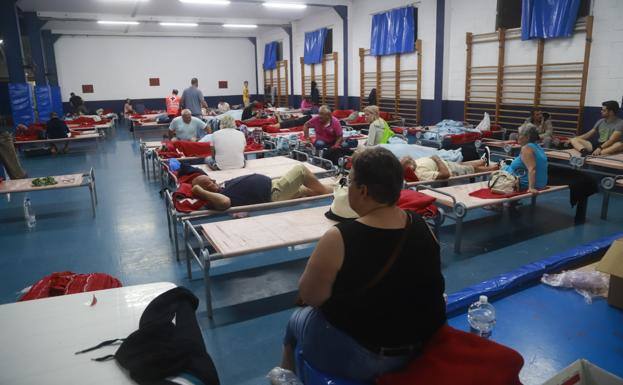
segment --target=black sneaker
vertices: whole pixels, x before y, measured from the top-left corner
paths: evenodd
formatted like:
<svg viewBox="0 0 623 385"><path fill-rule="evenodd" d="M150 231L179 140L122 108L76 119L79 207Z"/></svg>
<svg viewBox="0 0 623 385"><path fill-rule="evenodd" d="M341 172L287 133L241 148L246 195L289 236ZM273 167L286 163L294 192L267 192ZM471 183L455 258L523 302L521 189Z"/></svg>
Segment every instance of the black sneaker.
<svg viewBox="0 0 623 385"><path fill-rule="evenodd" d="M582 157L586 157L586 156L590 155L590 152L585 148L584 148L580 150L580 154Z"/></svg>
<svg viewBox="0 0 623 385"><path fill-rule="evenodd" d="M491 154L490 148L488 146L484 146L484 153L481 157L482 161L483 159L487 168L490 164L490 160Z"/></svg>

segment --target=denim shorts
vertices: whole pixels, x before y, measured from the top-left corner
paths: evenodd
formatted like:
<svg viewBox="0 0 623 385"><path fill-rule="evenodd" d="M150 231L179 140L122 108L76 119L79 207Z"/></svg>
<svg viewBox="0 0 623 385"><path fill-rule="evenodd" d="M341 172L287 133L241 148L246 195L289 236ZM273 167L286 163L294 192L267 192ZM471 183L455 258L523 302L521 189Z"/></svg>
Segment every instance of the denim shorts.
<svg viewBox="0 0 623 385"><path fill-rule="evenodd" d="M347 334L332 326L324 317L321 310L312 307L298 308L292 315L288 324L284 340L284 344L301 351L303 357L313 368L330 375L345 379L367 382L372 382L379 376L385 373L399 370L408 364L412 359L414 355L402 356L383 356L368 350Z"/></svg>

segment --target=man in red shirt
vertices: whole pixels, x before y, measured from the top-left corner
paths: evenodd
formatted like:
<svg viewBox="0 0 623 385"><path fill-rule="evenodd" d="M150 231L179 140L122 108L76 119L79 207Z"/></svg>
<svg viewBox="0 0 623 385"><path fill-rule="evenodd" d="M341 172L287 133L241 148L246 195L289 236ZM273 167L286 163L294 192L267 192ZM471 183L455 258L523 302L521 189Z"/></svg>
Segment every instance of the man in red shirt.
<svg viewBox="0 0 623 385"><path fill-rule="evenodd" d="M171 95L167 96L166 101L166 105L167 115L172 115L177 117L178 113L180 105L180 98L178 95L178 91L177 89L173 89Z"/></svg>
<svg viewBox="0 0 623 385"><path fill-rule="evenodd" d="M314 145L317 149L336 148L340 148L343 138L343 134L342 127L338 119L332 116L331 109L327 106L321 106L319 110L319 115L311 119L304 124L304 137L308 142L310 139L309 129L313 127L316 139Z"/></svg>

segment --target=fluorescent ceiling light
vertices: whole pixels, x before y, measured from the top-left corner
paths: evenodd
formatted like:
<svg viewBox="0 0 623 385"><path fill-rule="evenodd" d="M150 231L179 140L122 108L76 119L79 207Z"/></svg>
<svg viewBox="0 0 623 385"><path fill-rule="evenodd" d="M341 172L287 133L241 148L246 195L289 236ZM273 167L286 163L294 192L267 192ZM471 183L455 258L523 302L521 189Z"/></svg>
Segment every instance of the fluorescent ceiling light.
<svg viewBox="0 0 623 385"><path fill-rule="evenodd" d="M192 23L174 22L160 22L159 24L162 26L169 26L188 27L197 27L198 25L198 23Z"/></svg>
<svg viewBox="0 0 623 385"><path fill-rule="evenodd" d="M249 29L253 28L257 28L258 26L254 24L223 24L222 26L226 28L249 28Z"/></svg>
<svg viewBox="0 0 623 385"><path fill-rule="evenodd" d="M180 2L185 3L195 4L216 5L229 5L231 1L227 0L179 0Z"/></svg>
<svg viewBox="0 0 623 385"><path fill-rule="evenodd" d="M101 20L97 21L98 24L117 25L139 25L140 23L136 21L114 21Z"/></svg>
<svg viewBox="0 0 623 385"><path fill-rule="evenodd" d="M0 40L0 44L3 44L3 40L1 38Z"/></svg>
<svg viewBox="0 0 623 385"><path fill-rule="evenodd" d="M266 7L270 8L289 9L304 9L308 6L306 4L292 3L267 2L265 2L262 4Z"/></svg>

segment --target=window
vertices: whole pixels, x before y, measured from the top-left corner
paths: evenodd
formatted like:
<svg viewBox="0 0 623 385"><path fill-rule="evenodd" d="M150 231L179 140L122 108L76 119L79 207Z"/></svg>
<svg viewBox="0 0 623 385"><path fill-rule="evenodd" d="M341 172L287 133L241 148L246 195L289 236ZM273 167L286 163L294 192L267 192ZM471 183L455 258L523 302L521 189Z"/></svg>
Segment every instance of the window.
<svg viewBox="0 0 623 385"><path fill-rule="evenodd" d="M496 29L501 28L505 29L516 28L520 28L521 26L522 0L498 0L497 3ZM590 12L590 0L581 0L577 18L588 16Z"/></svg>
<svg viewBox="0 0 623 385"><path fill-rule="evenodd" d="M323 54L331 54L333 51L333 32L332 28L328 28L324 43Z"/></svg>

